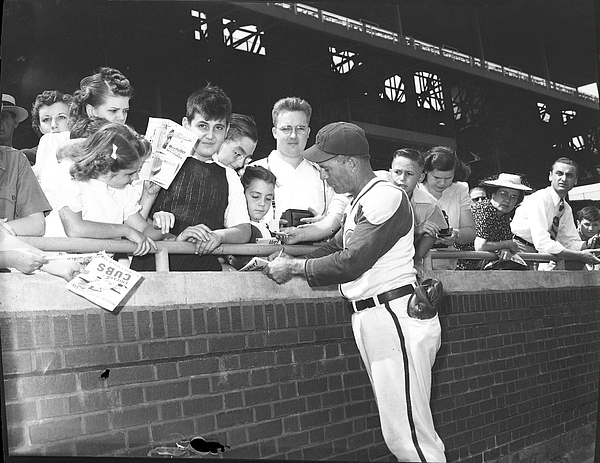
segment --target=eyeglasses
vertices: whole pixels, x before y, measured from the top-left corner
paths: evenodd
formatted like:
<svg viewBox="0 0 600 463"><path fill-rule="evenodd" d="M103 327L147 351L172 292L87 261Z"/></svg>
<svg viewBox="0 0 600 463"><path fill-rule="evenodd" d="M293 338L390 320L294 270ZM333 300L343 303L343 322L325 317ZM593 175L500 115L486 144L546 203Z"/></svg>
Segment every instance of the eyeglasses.
<svg viewBox="0 0 600 463"><path fill-rule="evenodd" d="M303 135L307 132L308 128L307 126L297 126L293 127L288 125L287 126L277 127L276 128L286 135L291 135L293 131L295 131L297 135Z"/></svg>
<svg viewBox="0 0 600 463"><path fill-rule="evenodd" d="M482 201L486 199L485 197L477 197L475 198L471 198L471 201L476 202Z"/></svg>

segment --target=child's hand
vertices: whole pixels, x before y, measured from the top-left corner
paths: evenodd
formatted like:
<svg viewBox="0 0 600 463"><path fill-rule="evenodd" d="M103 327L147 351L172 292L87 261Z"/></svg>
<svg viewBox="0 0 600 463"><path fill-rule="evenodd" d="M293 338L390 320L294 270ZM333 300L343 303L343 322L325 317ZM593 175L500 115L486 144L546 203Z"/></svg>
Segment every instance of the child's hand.
<svg viewBox="0 0 600 463"><path fill-rule="evenodd" d="M153 228L161 230L162 234L167 234L174 225L175 223L175 217L172 213L164 211L157 211L153 216Z"/></svg>
<svg viewBox="0 0 600 463"><path fill-rule="evenodd" d="M221 243L221 237L215 233L207 226L203 224L198 224L198 225L187 227L182 233L177 236L177 241L190 241L196 245L196 254L208 254L218 247Z"/></svg>
<svg viewBox="0 0 600 463"><path fill-rule="evenodd" d="M149 180L144 180L143 185L143 194L145 194L148 196L153 197L157 196L161 189L161 187L157 184Z"/></svg>
<svg viewBox="0 0 600 463"><path fill-rule="evenodd" d="M7 251L9 258L7 262L8 266L16 269L25 274L30 274L39 269L49 262L41 252L23 248L24 249L16 249Z"/></svg>
<svg viewBox="0 0 600 463"><path fill-rule="evenodd" d="M134 256L141 256L147 254L151 249L157 250L157 247L155 243L151 238L147 237L142 233L138 231L131 227L129 227L129 232L126 238L131 241L135 243L137 246L133 253Z"/></svg>

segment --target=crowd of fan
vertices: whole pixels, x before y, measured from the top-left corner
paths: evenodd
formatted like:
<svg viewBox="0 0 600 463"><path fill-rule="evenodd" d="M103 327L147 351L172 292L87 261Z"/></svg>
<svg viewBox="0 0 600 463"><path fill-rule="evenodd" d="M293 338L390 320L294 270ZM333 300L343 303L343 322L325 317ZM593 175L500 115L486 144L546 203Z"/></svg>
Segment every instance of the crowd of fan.
<svg viewBox="0 0 600 463"><path fill-rule="evenodd" d="M285 97L275 103L272 112L272 133L277 147L263 159L251 161L258 142L258 130L251 116L232 113L232 102L219 87L208 85L189 96L181 124L199 138L194 154L186 160L168 189L138 178L138 172L151 151L150 142L126 124L133 87L120 71L105 67L81 80L80 87L71 95L47 89L36 97L31 110L32 127L41 137L37 147L19 150L12 148L13 130L30 116L11 95L3 94L0 144L0 268L13 268L28 274L40 269L70 279L81 270L73 261L49 260L45 253L25 243L19 236L57 236L127 239L136 245L128 264L139 272L156 269L152 253L159 239L194 242L196 254L169 255L169 268L173 271L214 271L239 269L246 261L239 258L224 259L210 253L223 243L312 243L329 239L340 229L346 207L353 199L345 192L336 193L319 166L302 157L310 134L311 106L299 97ZM421 273L423 260L432 250L472 250L496 252L498 258L493 261L433 259L433 269L585 269L594 269L600 262L594 253L600 222L600 211L591 205L578 212L577 228L566 197L577 181L579 167L567 157L556 160L549 173L550 186L534 193L523 175L504 173L485 179L470 191L466 181L470 171L450 147L436 146L423 153L411 148L400 148L391 155L389 171L379 171L375 174L403 188L411 202L414 220L415 269ZM525 264L518 257L518 252L541 252L555 255L559 263Z"/></svg>

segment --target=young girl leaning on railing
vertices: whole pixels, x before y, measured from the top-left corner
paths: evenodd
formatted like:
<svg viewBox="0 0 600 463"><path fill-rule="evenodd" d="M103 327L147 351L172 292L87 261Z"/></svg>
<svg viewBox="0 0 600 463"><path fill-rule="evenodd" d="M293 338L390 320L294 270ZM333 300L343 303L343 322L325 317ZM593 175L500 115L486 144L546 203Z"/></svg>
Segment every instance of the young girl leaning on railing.
<svg viewBox="0 0 600 463"><path fill-rule="evenodd" d="M150 143L127 125L118 123L108 123L72 149L69 182L56 182L48 187L47 194L51 196L54 209L47 219L45 236L61 236L95 238L125 238L137 245L133 255L145 255L152 249L157 249L154 240L162 240L166 236L159 230L148 224L140 213L139 193L130 183L138 178L138 172L144 160L150 153Z"/></svg>

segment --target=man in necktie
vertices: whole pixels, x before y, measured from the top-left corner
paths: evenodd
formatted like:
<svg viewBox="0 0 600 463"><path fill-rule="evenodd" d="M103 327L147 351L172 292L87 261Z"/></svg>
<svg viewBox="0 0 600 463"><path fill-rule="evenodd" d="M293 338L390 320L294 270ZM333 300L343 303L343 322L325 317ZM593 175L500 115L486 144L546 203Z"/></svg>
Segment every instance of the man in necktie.
<svg viewBox="0 0 600 463"><path fill-rule="evenodd" d="M553 261L549 265L540 263L538 270L564 269L564 263L560 260L568 260L594 264L600 263L600 259L588 248L588 243L581 240L576 229L571 207L565 199L569 191L577 184L578 174L578 165L572 160L564 156L555 161L549 174L550 186L540 190L526 197L516 210L515 215L511 223L511 229L521 252L537 252L555 255L559 260L555 266Z"/></svg>

